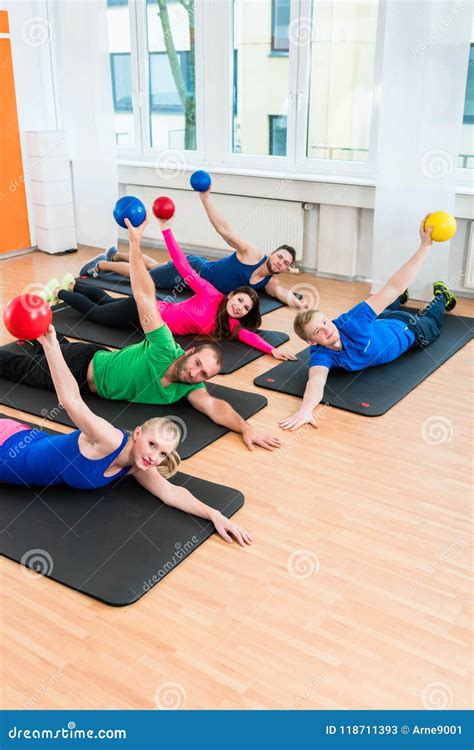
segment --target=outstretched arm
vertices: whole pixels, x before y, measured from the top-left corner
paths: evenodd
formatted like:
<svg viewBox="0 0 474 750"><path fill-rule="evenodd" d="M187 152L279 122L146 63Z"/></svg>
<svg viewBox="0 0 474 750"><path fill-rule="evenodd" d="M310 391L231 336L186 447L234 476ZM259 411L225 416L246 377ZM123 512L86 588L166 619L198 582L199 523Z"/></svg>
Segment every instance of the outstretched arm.
<svg viewBox="0 0 474 750"><path fill-rule="evenodd" d="M421 243L418 249L410 259L394 274L390 278L381 290L367 299L367 303L375 312L378 315L397 299L410 285L415 278L423 263L431 247L432 243L431 232L434 227L429 227L425 230L424 225L428 215L422 220L419 230Z"/></svg>
<svg viewBox="0 0 474 750"><path fill-rule="evenodd" d="M159 311L156 300L156 288L147 268L140 250L140 242L145 228L147 224L147 219L138 227L133 227L129 220L125 219L129 234L130 248L129 256L130 272L130 278L133 296L136 302L141 326L145 333L150 333L163 325L164 323Z"/></svg>
<svg viewBox="0 0 474 750"><path fill-rule="evenodd" d="M96 416L90 409L82 398L78 384L68 367L60 348L54 327L50 326L47 332L37 340L42 344L58 399L75 425L85 436L90 442L108 449L113 450L119 446L122 440L122 433L103 418Z"/></svg>
<svg viewBox="0 0 474 750"><path fill-rule="evenodd" d="M255 444L270 451L280 446L281 442L278 438L266 436L260 433L248 424L233 408L229 403L223 400L214 398L208 393L206 389L195 390L188 394L187 398L194 408L203 413L216 423L226 427L231 430L241 434L244 442L249 450L253 450Z"/></svg>
<svg viewBox="0 0 474 750"><path fill-rule="evenodd" d="M314 427L318 426L313 415L314 408L319 405L323 397L324 389L329 371L328 367L320 366L314 366L309 369L309 375L302 403L300 409L292 415L279 423L280 427L294 431L304 424L308 423Z"/></svg>
<svg viewBox="0 0 474 750"><path fill-rule="evenodd" d="M168 222L161 222L163 237L171 259L178 271L191 289L197 294L201 294L212 295L219 294L214 286L209 282L204 279L193 269L174 236L171 228L167 226Z"/></svg>
<svg viewBox="0 0 474 750"><path fill-rule="evenodd" d="M242 238L233 230L228 222L216 209L211 200L210 196L211 188L208 191L199 193L202 204L213 227L230 246L237 251L240 256L249 260L255 258L256 262L262 257L262 252L257 248Z"/></svg>
<svg viewBox="0 0 474 750"><path fill-rule="evenodd" d="M232 522L220 512L200 501L185 488L175 486L161 476L156 469L145 471L139 470L132 474L139 483L155 496L162 500L166 504L188 513L212 521L217 531L227 543L232 543L232 536L244 547L252 542L252 537L245 529Z"/></svg>
<svg viewBox="0 0 474 750"><path fill-rule="evenodd" d="M237 331L237 338L248 345L274 357L274 358L285 361L288 360L297 360L295 355L283 352L269 344L267 341L254 331L250 331L242 327Z"/></svg>
<svg viewBox="0 0 474 750"><path fill-rule="evenodd" d="M308 309L309 305L308 301L303 298L299 299L295 294L278 283L275 277L272 277L264 288L266 292L280 301L284 304L294 309L301 310Z"/></svg>

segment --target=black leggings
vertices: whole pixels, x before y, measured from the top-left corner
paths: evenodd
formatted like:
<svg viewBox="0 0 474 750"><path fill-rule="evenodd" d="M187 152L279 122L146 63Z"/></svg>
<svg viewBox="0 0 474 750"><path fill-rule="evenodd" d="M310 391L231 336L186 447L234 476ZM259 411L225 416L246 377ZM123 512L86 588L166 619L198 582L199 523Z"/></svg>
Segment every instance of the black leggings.
<svg viewBox="0 0 474 750"><path fill-rule="evenodd" d="M87 316L88 320L110 327L129 330L140 327L140 321L137 306L134 297L114 298L101 289L76 281L74 291L60 290L58 294L59 298L78 311Z"/></svg>
<svg viewBox="0 0 474 750"><path fill-rule="evenodd" d="M55 390L54 385L43 349L40 343L36 341L17 342L9 347L0 347L0 375L15 383L19 383L43 390ZM84 343L71 343L63 335L57 335L58 341L65 360L79 386L87 391L87 375L88 367L96 352L103 350L106 347Z"/></svg>

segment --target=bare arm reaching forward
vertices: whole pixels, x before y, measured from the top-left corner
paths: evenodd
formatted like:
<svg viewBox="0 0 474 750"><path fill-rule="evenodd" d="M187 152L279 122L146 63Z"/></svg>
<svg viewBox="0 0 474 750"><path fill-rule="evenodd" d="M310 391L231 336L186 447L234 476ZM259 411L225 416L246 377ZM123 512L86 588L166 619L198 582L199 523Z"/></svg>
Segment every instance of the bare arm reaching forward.
<svg viewBox="0 0 474 750"><path fill-rule="evenodd" d="M277 438L264 435L257 431L242 418L233 408L229 403L221 399L216 399L209 394L206 389L199 389L191 392L187 397L188 401L199 411L207 415L210 419L216 423L224 426L233 431L241 434L244 442L249 450L253 450L254 446L257 445L268 450L272 450L281 446L281 441Z"/></svg>
<svg viewBox="0 0 474 750"><path fill-rule="evenodd" d="M279 422L281 428L293 431L305 424L309 424L316 428L318 426L313 415L314 408L319 405L323 397L324 389L329 372L329 368L319 365L310 367L308 380L300 409L289 417Z"/></svg>
<svg viewBox="0 0 474 750"><path fill-rule="evenodd" d="M161 476L156 469L145 471L139 470L133 474L137 481L151 493L160 499L166 504L188 513L211 521L219 534L226 542L232 543L234 537L242 547L252 543L252 537L246 530L233 522L221 513L199 500L184 487L177 487Z"/></svg>

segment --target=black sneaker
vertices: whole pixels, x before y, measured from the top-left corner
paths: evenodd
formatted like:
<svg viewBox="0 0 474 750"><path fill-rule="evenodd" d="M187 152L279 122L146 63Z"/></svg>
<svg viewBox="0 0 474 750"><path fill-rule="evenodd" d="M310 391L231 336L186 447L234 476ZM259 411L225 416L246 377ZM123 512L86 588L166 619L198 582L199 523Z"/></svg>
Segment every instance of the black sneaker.
<svg viewBox="0 0 474 750"><path fill-rule="evenodd" d="M437 281L433 283L433 292L435 296L442 294L445 298L445 310L448 312L453 310L457 304L457 300L455 296L449 289L446 284L442 281Z"/></svg>

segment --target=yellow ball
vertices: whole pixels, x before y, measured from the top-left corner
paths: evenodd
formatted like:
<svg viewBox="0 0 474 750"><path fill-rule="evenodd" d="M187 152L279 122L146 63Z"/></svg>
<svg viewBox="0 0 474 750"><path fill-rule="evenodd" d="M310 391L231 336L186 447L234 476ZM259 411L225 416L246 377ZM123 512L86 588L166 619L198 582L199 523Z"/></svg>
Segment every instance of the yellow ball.
<svg viewBox="0 0 474 750"><path fill-rule="evenodd" d="M434 241L441 242L449 240L456 234L457 224L454 216L449 213L442 211L437 211L430 214L425 221L425 230L431 225L433 228L431 236Z"/></svg>

